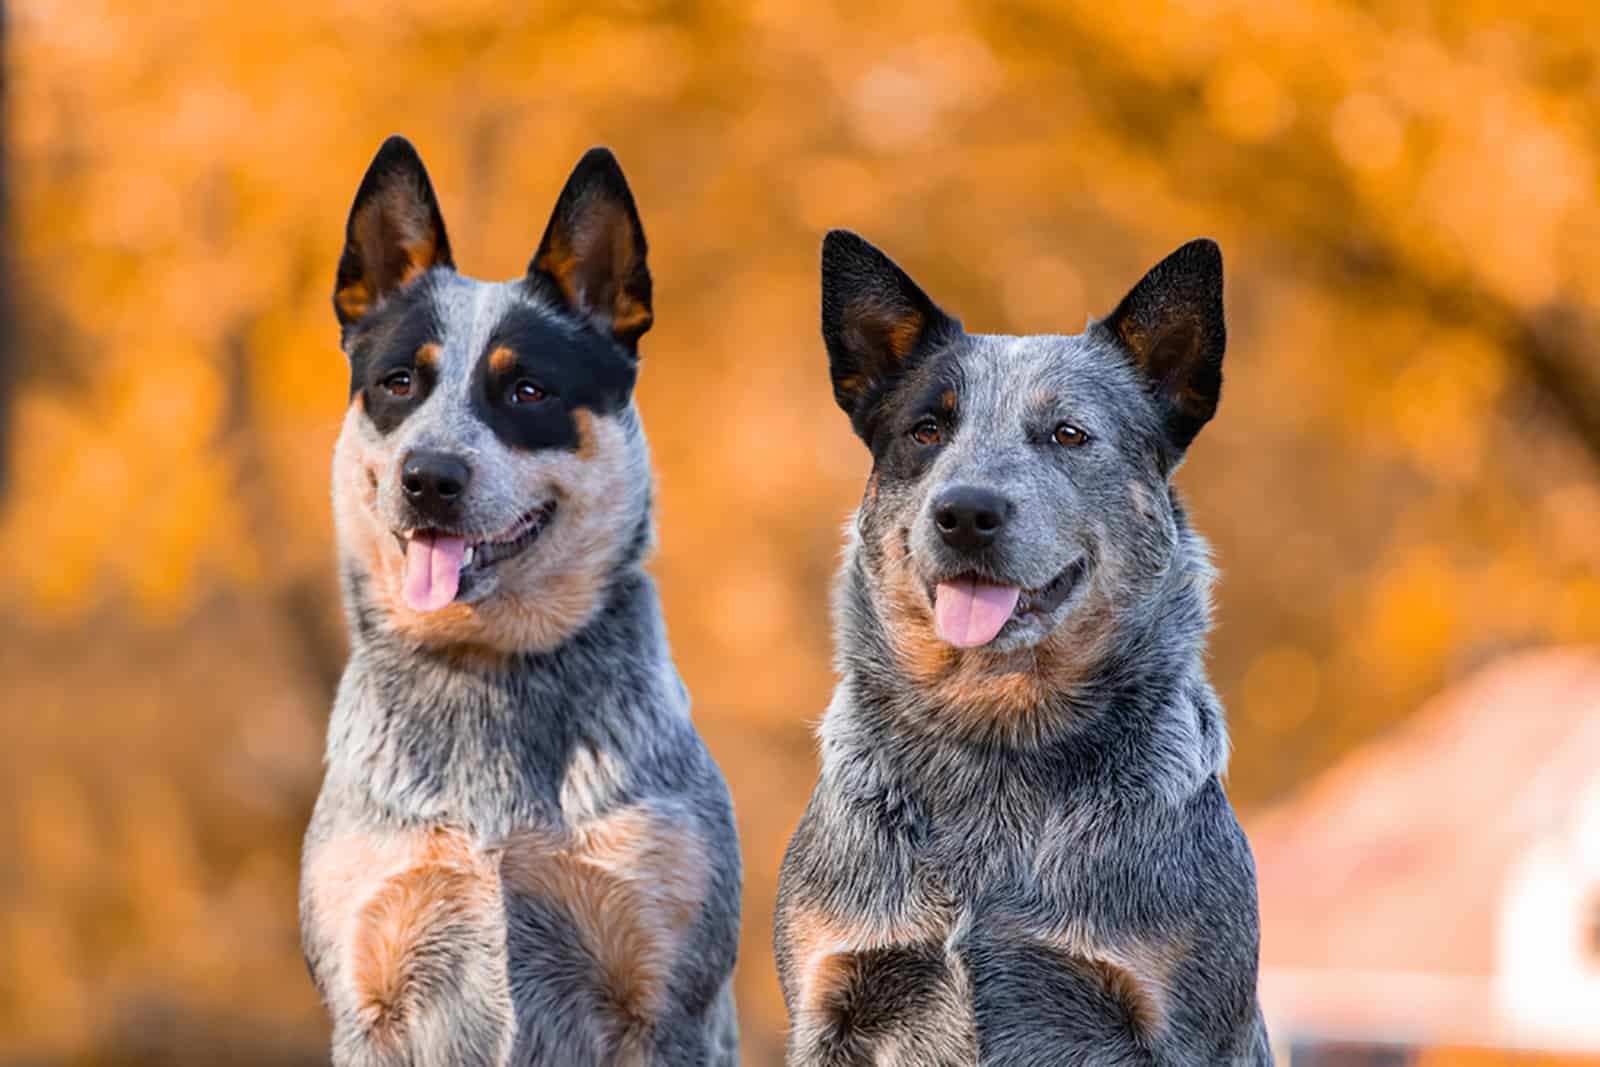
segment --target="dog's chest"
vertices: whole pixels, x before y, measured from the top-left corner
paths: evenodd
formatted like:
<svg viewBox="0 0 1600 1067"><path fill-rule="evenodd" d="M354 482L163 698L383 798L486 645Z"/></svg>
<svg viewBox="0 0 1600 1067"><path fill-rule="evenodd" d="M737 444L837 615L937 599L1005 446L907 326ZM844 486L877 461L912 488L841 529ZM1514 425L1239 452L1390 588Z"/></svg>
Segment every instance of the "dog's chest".
<svg viewBox="0 0 1600 1067"><path fill-rule="evenodd" d="M380 1041L386 1028L412 1029L417 1016L439 1008L438 989L451 989L502 1019L506 1043L527 1028L535 1002L542 1017L584 1002L614 1005L616 1019L572 1019L570 1028L587 1035L587 1044L602 1057L621 1031L661 1016L670 995L667 978L704 898L709 869L703 844L683 826L642 802L583 820L574 826L531 825L485 840L450 826L335 831L308 849L303 889L308 941L320 985L335 1015L359 1035Z"/></svg>
<svg viewBox="0 0 1600 1067"><path fill-rule="evenodd" d="M1103 892L1097 815L1057 805L1032 808L1013 805L1004 821L994 811L897 810L891 821L840 838L875 842L878 870L899 870L901 878L880 878L863 894L860 885L842 884L816 903L795 906L784 920L799 1037L803 1045L829 1031L850 1004L902 999L926 1007L907 1011L870 1042L889 1062L966 1063L1016 1022L1016 975L1031 975L1036 988L1124 1021L1147 1039L1155 1040L1166 1024L1168 996L1180 947L1098 919L1087 903Z"/></svg>

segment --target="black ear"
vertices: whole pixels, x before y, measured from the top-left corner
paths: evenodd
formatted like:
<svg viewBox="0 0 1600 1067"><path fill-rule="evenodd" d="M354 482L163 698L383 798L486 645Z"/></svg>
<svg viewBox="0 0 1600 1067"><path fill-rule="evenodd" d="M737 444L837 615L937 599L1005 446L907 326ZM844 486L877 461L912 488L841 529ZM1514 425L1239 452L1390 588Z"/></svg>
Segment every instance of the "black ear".
<svg viewBox="0 0 1600 1067"><path fill-rule="evenodd" d="M436 196L421 159L408 140L393 135L380 147L359 187L347 221L345 247L338 267L334 303L340 326L348 328L373 310L384 297L403 287L434 266L453 267L451 251Z"/></svg>
<svg viewBox="0 0 1600 1067"><path fill-rule="evenodd" d="M961 324L941 311L915 282L881 251L851 231L832 230L825 237L822 253L821 329L828 353L835 398L863 439L869 439L872 409L905 371L915 364L919 356L938 342L961 334Z"/></svg>
<svg viewBox="0 0 1600 1067"><path fill-rule="evenodd" d="M1226 341L1223 305L1223 267L1219 246L1210 239L1196 239L1179 248L1150 270L1102 323L1132 360L1161 408L1167 437L1176 454L1180 456L1217 409L1222 383L1222 364Z"/></svg>
<svg viewBox="0 0 1600 1067"><path fill-rule="evenodd" d="M546 290L632 352L653 321L652 283L646 260L647 243L629 186L615 156L606 148L596 147L587 152L576 166L561 193L539 247L529 265L529 283Z"/></svg>

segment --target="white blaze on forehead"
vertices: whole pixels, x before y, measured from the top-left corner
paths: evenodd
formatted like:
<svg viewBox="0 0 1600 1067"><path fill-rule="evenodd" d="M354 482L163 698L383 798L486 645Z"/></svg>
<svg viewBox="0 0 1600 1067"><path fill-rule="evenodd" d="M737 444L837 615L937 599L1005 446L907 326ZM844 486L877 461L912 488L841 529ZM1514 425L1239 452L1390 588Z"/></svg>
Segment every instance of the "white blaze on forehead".
<svg viewBox="0 0 1600 1067"><path fill-rule="evenodd" d="M435 303L445 366L441 381L448 379L453 389L464 392L469 386L477 365L486 354L496 329L514 307L524 302L518 283L484 283L452 276L441 283Z"/></svg>
<svg viewBox="0 0 1600 1067"><path fill-rule="evenodd" d="M433 297L439 352L434 368L436 379L428 398L399 426L401 453L414 448L445 449L471 458L487 447L487 428L474 409L474 381L477 367L485 355L498 325L513 308L525 301L516 283L484 283L447 274L436 281Z"/></svg>

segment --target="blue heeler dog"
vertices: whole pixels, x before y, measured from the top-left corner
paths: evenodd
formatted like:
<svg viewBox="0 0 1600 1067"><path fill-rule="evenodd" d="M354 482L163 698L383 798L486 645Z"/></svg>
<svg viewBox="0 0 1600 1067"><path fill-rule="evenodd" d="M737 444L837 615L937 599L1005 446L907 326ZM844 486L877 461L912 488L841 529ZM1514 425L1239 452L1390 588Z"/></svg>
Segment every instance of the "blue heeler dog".
<svg viewBox="0 0 1600 1067"><path fill-rule="evenodd" d="M1271 1060L1257 999L1258 919L1252 855L1219 782L1228 749L1222 712L1202 663L1212 570L1169 480L1218 401L1225 339L1220 252L1212 241L1190 242L1154 268L1108 317L1076 336L971 336L881 252L851 233L832 232L822 257L822 322L836 398L874 458L837 591L838 689L821 727L820 781L784 860L775 937L794 1065L1008 1065L1260 1064Z"/></svg>
<svg viewBox="0 0 1600 1067"><path fill-rule="evenodd" d="M301 902L303 947L331 1019L335 1064L728 1065L738 1058L730 975L736 952L741 869L728 789L689 718L687 696L670 657L656 592L640 563L653 541L648 453L633 399L639 340L653 321L645 238L625 178L609 151L591 150L571 175L524 278L492 285L457 274L434 191L412 146L394 137L380 149L354 199L334 299L351 373L351 400L333 462L339 565L353 645L329 726L325 781L305 840Z"/></svg>

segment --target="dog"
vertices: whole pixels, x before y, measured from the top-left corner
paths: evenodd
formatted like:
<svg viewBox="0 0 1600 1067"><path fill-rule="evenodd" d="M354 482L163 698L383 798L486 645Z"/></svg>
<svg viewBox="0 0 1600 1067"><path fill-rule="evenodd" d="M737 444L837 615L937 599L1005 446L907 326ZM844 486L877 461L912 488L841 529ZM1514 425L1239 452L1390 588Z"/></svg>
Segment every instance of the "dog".
<svg viewBox="0 0 1600 1067"><path fill-rule="evenodd" d="M1223 715L1202 661L1213 570L1169 480L1218 403L1225 338L1220 250L1209 240L1189 242L1150 271L1109 315L1074 337L969 335L884 254L855 234L830 232L822 253L822 326L835 398L873 458L863 500L852 524L835 599L838 686L820 727L820 779L783 860L774 937L794 1065L1270 1064L1272 1058L1257 1000L1258 920L1253 857L1220 783L1228 748Z"/></svg>
<svg viewBox="0 0 1600 1067"><path fill-rule="evenodd" d="M332 468L339 569L352 644L328 728L325 779L305 837L300 905L304 955L331 1020L336 1065L734 1065L738 1056L732 990L742 874L729 791L689 717L687 694L670 657L656 591L641 563L653 543L652 481L634 393L640 340L653 319L646 241L628 184L610 151L593 149L573 169L524 278L492 285L457 274L435 191L413 146L397 136L382 145L359 188L348 221L334 300L352 385Z"/></svg>

